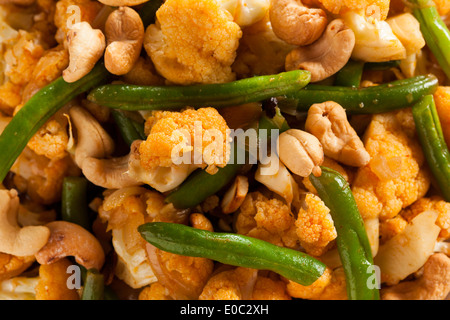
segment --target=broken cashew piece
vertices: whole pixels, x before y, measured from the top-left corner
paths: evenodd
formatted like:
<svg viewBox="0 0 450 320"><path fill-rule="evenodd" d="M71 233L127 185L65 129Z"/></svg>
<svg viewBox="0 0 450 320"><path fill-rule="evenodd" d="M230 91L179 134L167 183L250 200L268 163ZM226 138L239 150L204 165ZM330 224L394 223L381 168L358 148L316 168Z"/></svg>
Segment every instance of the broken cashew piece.
<svg viewBox="0 0 450 320"><path fill-rule="evenodd" d="M0 0L0 5L7 5L11 4L21 6L30 6L35 3L35 0Z"/></svg>
<svg viewBox="0 0 450 320"><path fill-rule="evenodd" d="M124 75L131 71L140 56L145 32L142 20L137 12L131 8L127 7L121 7L111 13L105 23L105 31L107 42L107 44L104 57L106 69L111 73L117 75Z"/></svg>
<svg viewBox="0 0 450 320"><path fill-rule="evenodd" d="M35 254L36 259L39 264L47 265L57 261L63 258L71 256L75 257L76 262L88 269L93 269L101 270L105 260L105 255L102 247L100 243L92 234L82 227L74 223L63 221L55 221L46 225L50 230L50 237L47 244Z"/></svg>
<svg viewBox="0 0 450 320"><path fill-rule="evenodd" d="M88 22L79 22L74 24L67 34L69 57L69 66L63 71L62 76L66 82L71 83L80 79L89 73L93 68L97 62L103 55L105 47L105 38L101 30L92 28Z"/></svg>
<svg viewBox="0 0 450 320"><path fill-rule="evenodd" d="M324 154L322 146L319 140L311 134L301 130L295 129L290 129L280 134L277 147L280 160L293 173L302 177L307 177L312 173L316 176L321 176L321 170L320 166L324 160Z"/></svg>
<svg viewBox="0 0 450 320"><path fill-rule="evenodd" d="M238 209L244 201L249 189L249 185L248 178L245 176L238 175L231 186L227 191L224 196L221 203L222 213L227 214L232 213L238 210Z"/></svg>
<svg viewBox="0 0 450 320"><path fill-rule="evenodd" d="M0 252L9 254L20 257L33 255L45 246L50 236L50 229L44 226L32 226L20 227L17 221L19 209L19 198L16 190L4 190L0 190Z"/></svg>
<svg viewBox="0 0 450 320"><path fill-rule="evenodd" d="M286 70L289 71L301 69L306 70L311 72L311 82L317 82L325 79L333 75L341 69L347 63L351 56L355 43L355 36L353 31L344 24L343 20L339 19L335 19L330 23L322 36L314 43L308 46L300 47L294 49L287 55L285 65Z"/></svg>
<svg viewBox="0 0 450 320"><path fill-rule="evenodd" d="M299 0L271 0L271 3L269 11L270 20L273 30L277 37L290 44L299 46L303 46L311 44L321 36L327 25L327 15L322 9L308 8Z"/></svg>
<svg viewBox="0 0 450 320"><path fill-rule="evenodd" d="M353 128L348 121L345 109L340 105L332 101L312 105L309 110L305 125L305 129L319 139L323 147L326 156L347 165L358 167L364 166L370 162L370 155L366 150L363 143Z"/></svg>

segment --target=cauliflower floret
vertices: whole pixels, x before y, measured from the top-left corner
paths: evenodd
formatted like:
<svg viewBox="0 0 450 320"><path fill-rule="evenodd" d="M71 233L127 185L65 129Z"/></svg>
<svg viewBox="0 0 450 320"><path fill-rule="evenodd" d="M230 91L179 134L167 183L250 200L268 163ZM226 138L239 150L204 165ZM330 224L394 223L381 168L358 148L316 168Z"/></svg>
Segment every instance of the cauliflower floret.
<svg viewBox="0 0 450 320"><path fill-rule="evenodd" d="M433 196L429 198L422 198L418 200L410 206L401 212L401 216L409 223L412 219L422 212L430 210L436 211L438 213L438 217L435 224L441 228L438 240L444 240L450 238L450 203L446 201L439 196Z"/></svg>
<svg viewBox="0 0 450 320"><path fill-rule="evenodd" d="M51 160L43 156L38 155L29 148L25 148L10 170L15 173L14 180L14 184L19 191L27 194L34 202L42 204L51 204L60 200L63 180L66 175L75 175L79 174L79 170L74 164L70 156L59 159Z"/></svg>
<svg viewBox="0 0 450 320"><path fill-rule="evenodd" d="M443 134L446 142L449 147L450 145L450 86L439 86L435 92L434 96L436 108L440 121Z"/></svg>
<svg viewBox="0 0 450 320"><path fill-rule="evenodd" d="M379 225L379 231L380 243L381 245L396 235L400 233L404 230L408 223L400 214L393 218L382 221Z"/></svg>
<svg viewBox="0 0 450 320"><path fill-rule="evenodd" d="M64 258L48 265L41 265L39 268L39 281L35 287L36 293L36 300L79 300L79 295L76 288L70 289L67 284L71 273L67 272L69 267L74 264L69 260Z"/></svg>
<svg viewBox="0 0 450 320"><path fill-rule="evenodd" d="M147 140L141 143L139 149L141 166L147 170L151 170L160 166L165 167L170 167L174 166L174 160L179 161L185 164L193 164L202 167L208 166L207 171L212 174L216 172L218 167L224 167L228 161L230 156L230 148L229 129L226 122L216 109L212 108L201 108L197 110L188 109L182 112L158 111L154 112L146 121L146 131L149 132Z"/></svg>
<svg viewBox="0 0 450 320"><path fill-rule="evenodd" d="M245 78L257 75L267 75L274 74L284 71L286 55L296 47L289 44L277 37L273 31L268 14L263 19L252 25L243 29L243 35L237 52L237 56L232 68L239 78Z"/></svg>
<svg viewBox="0 0 450 320"><path fill-rule="evenodd" d="M34 263L35 260L34 256L20 257L0 252L0 282L19 275Z"/></svg>
<svg viewBox="0 0 450 320"><path fill-rule="evenodd" d="M270 4L270 0L218 0L218 1L224 9L230 12L234 20L239 26L243 27L252 25L262 19L268 11Z"/></svg>
<svg viewBox="0 0 450 320"><path fill-rule="evenodd" d="M248 194L241 206L236 221L236 229L238 233L264 240L272 243L276 245L292 248L298 248L298 244L299 240L296 233L295 226L295 219L289 207L282 201L275 198L270 199L257 191Z"/></svg>
<svg viewBox="0 0 450 320"><path fill-rule="evenodd" d="M140 288L158 280L153 272L147 257L145 248L146 242L137 230L138 226L144 224L146 217L146 209L145 192L141 188L138 193L129 192L132 188L123 188L106 196L102 205L99 209L99 215L103 222L108 222L107 231L112 230L112 244L117 254L118 262L115 271L116 276L133 288Z"/></svg>
<svg viewBox="0 0 450 320"><path fill-rule="evenodd" d="M286 280L287 284L287 290L290 295L295 298L307 299L311 300L315 300L319 299L325 288L330 285L332 277L332 271L327 267L321 277L316 280L315 282L308 286L304 286L298 283L294 282L290 280Z"/></svg>
<svg viewBox="0 0 450 320"><path fill-rule="evenodd" d="M156 283L153 283L149 286L145 287L139 294L138 299L141 300L174 300L170 297L170 293L167 288L166 288L161 284L158 282L154 282Z"/></svg>
<svg viewBox="0 0 450 320"><path fill-rule="evenodd" d="M232 81L236 78L231 69L242 34L240 27L234 22L230 13L220 7L219 3L214 0L167 0L157 12L157 23L149 26L146 31L144 45L146 51L153 61L158 72L168 80L173 83L184 85L199 83L219 83Z"/></svg>
<svg viewBox="0 0 450 320"><path fill-rule="evenodd" d="M39 277L16 277L0 282L0 300L36 300L36 295L35 288L39 281Z"/></svg>
<svg viewBox="0 0 450 320"><path fill-rule="evenodd" d="M295 226L297 227L296 232L302 246L308 254L315 256L320 256L326 251L330 244L337 236L336 230L329 210L320 198L312 194L307 194L303 205L298 212L297 219L295 222Z"/></svg>
<svg viewBox="0 0 450 320"><path fill-rule="evenodd" d="M287 292L286 284L282 280L264 276L258 275L253 289L252 300L291 300L291 296Z"/></svg>
<svg viewBox="0 0 450 320"><path fill-rule="evenodd" d="M229 270L221 271L210 278L204 287L202 292L199 297L199 300L249 300L252 296L253 290L257 276L258 270L240 267Z"/></svg>
<svg viewBox="0 0 450 320"><path fill-rule="evenodd" d="M363 220L378 217L382 220L393 218L403 209L425 195L430 185L430 176L426 166L420 144L415 135L415 127L410 109L375 115L372 120L365 134L364 141L365 147L372 159L369 164L358 169L352 184L352 190Z"/></svg>

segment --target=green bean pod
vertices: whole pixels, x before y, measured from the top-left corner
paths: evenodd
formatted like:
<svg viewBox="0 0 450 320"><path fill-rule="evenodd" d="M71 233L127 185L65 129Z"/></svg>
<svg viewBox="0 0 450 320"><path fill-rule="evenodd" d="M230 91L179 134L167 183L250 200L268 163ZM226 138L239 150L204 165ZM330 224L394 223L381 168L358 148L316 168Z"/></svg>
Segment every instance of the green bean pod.
<svg viewBox="0 0 450 320"><path fill-rule="evenodd" d="M408 0L405 2L411 6L413 14L419 22L421 31L427 45L428 46L448 78L450 78L450 31L442 19L437 10L433 1L427 0Z"/></svg>
<svg viewBox="0 0 450 320"><path fill-rule="evenodd" d="M364 68L364 62L358 61L350 60L341 70L337 72L334 84L336 86L350 87L357 88L360 86L362 76Z"/></svg>
<svg viewBox="0 0 450 320"><path fill-rule="evenodd" d="M296 70L273 75L253 77L222 84L207 84L187 86L147 86L114 84L101 86L92 90L88 96L88 100L107 107L131 111L148 110L178 110L187 106L195 108L209 106L217 108L262 101L273 97L287 94L299 90L308 84L310 80L310 72L301 70Z"/></svg>
<svg viewBox="0 0 450 320"><path fill-rule="evenodd" d="M145 140L146 136L144 130L144 123L139 123L133 119L128 117L120 111L112 109L111 113L116 124L125 142L130 146L136 140Z"/></svg>
<svg viewBox="0 0 450 320"><path fill-rule="evenodd" d="M412 107L412 111L417 133L426 159L429 167L445 200L450 203L450 152L444 138L440 121L437 112L433 96L432 95L428 95Z"/></svg>
<svg viewBox="0 0 450 320"><path fill-rule="evenodd" d="M280 110L287 113L294 112L307 112L311 105L328 101L334 101L338 103L346 110L348 114L372 114L392 111L410 106L426 95L434 93L438 86L438 80L435 75L430 74L396 81L371 87L361 88L326 86L310 84L303 89L287 95L283 98L278 98Z"/></svg>
<svg viewBox="0 0 450 320"><path fill-rule="evenodd" d="M104 276L95 269L91 269L87 271L86 276L82 291L81 300L104 300Z"/></svg>
<svg viewBox="0 0 450 320"><path fill-rule="evenodd" d="M302 252L274 245L263 240L232 233L222 233L212 232L174 223L154 222L139 226L138 230L144 239L159 249L180 255L206 258L226 264L262 270L270 270L277 273L290 280L306 286L312 284L322 275L326 268L323 263Z"/></svg>
<svg viewBox="0 0 450 320"><path fill-rule="evenodd" d="M322 167L322 173L320 177L316 177L311 174L309 178L311 182L316 189L319 196L329 209L337 232L336 243L343 266L346 278L347 292L349 300L379 300L379 291L376 284L373 284L373 280L377 281L372 273L373 259L370 244L365 230L364 223L358 209L348 182L337 172L329 168Z"/></svg>
<svg viewBox="0 0 450 320"><path fill-rule="evenodd" d="M89 216L89 209L87 201L87 190L88 182L86 178L82 177L65 177L63 181L61 203L61 215L63 220L77 224L90 231L91 226Z"/></svg>
<svg viewBox="0 0 450 320"><path fill-rule="evenodd" d="M64 81L62 77L59 78L39 91L28 100L12 119L0 136L0 169L0 181L3 181L6 175L17 158L26 146L28 142L33 136L46 122L53 115L62 107L77 96L103 83L107 82L109 78L109 74L102 63L98 63L90 73L81 79L73 83L68 83Z"/></svg>

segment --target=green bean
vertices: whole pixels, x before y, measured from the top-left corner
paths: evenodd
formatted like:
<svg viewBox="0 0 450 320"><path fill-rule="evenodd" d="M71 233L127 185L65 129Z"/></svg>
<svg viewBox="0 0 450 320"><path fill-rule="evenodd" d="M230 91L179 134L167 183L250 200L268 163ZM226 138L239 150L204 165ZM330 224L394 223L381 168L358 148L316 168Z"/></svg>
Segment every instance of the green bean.
<svg viewBox="0 0 450 320"><path fill-rule="evenodd" d="M89 209L87 201L87 192L88 182L86 178L82 177L72 177L68 176L63 179L61 206L62 207L61 214L63 220L78 224L87 230L91 228L89 213Z"/></svg>
<svg viewBox="0 0 450 320"><path fill-rule="evenodd" d="M336 74L334 85L337 86L349 87L358 88L360 85L361 80L364 68L364 62L351 60Z"/></svg>
<svg viewBox="0 0 450 320"><path fill-rule="evenodd" d="M28 142L39 129L53 115L62 107L74 98L90 89L108 81L109 74L102 63L98 63L90 73L81 79L73 83L67 83L61 77L45 87L32 96L17 113L6 127L0 137L0 176L0 182L4 179L9 170Z"/></svg>
<svg viewBox="0 0 450 320"><path fill-rule="evenodd" d="M307 71L297 70L274 75L258 76L221 84L209 84L186 86L146 86L117 84L100 86L89 93L88 99L93 102L108 107L131 111L148 110L163 110L179 109L188 106L195 108L209 106L218 108L228 106L234 106L252 102L259 102L275 96L284 95L299 90L309 83L311 74Z"/></svg>
<svg viewBox="0 0 450 320"><path fill-rule="evenodd" d="M315 103L319 103L329 101L334 101L342 105L348 114L370 114L386 112L411 106L427 94L432 94L437 89L438 81L434 75L430 74L396 81L371 87L356 89L358 88L327 86L309 84L303 89L292 94L288 94L285 98L278 98L279 106L282 112L289 113L293 111L302 112L307 112L310 106Z"/></svg>
<svg viewBox="0 0 450 320"><path fill-rule="evenodd" d="M365 63L364 68L366 70L378 71L382 71L397 67L399 67L401 62L400 60L390 60L392 61L380 62L371 62Z"/></svg>
<svg viewBox="0 0 450 320"><path fill-rule="evenodd" d="M450 32L437 10L433 1L427 0L408 0L405 2L412 7L413 14L419 22L421 31L428 47L436 58L440 66L448 78L450 78Z"/></svg>
<svg viewBox="0 0 450 320"><path fill-rule="evenodd" d="M194 172L183 182L179 188L173 191L166 197L165 201L172 204L179 209L185 209L194 207L202 202L208 197L215 194L221 190L237 175L239 171L243 169L246 163L246 159L241 160L237 157L244 154L247 159L249 157L248 152L244 150L240 146L233 142L231 148L230 160L225 167L218 169L218 172L212 175L203 170L199 169ZM277 129L281 131L285 131L289 128L286 122L278 111L273 120L264 115L259 121L259 130L268 130L267 138L269 138L270 130Z"/></svg>
<svg viewBox="0 0 450 320"><path fill-rule="evenodd" d="M278 246L262 240L238 234L212 232L174 223L154 222L139 226L138 230L144 239L159 249L181 255L208 258L225 264L263 270L270 270L277 273L290 280L306 286L316 281L323 273L326 267L323 263L299 251Z"/></svg>
<svg viewBox="0 0 450 320"><path fill-rule="evenodd" d="M89 269L86 274L86 278L83 287L82 293L81 300L104 300L104 276L95 269Z"/></svg>
<svg viewBox="0 0 450 320"><path fill-rule="evenodd" d="M118 110L111 110L112 115L123 138L126 143L130 146L136 140L145 140L146 136L144 130L144 122L140 123L126 116L125 114Z"/></svg>
<svg viewBox="0 0 450 320"><path fill-rule="evenodd" d="M329 209L337 232L336 243L343 266L346 278L347 294L350 300L379 300L379 291L376 284L374 286L371 280L372 275L373 259L370 244L365 230L364 223L358 209L348 182L337 172L329 168L322 167L322 173L320 177L316 177L311 174L309 178L311 182L316 189L319 196Z"/></svg>
<svg viewBox="0 0 450 320"><path fill-rule="evenodd" d="M430 169L445 200L450 202L450 153L444 138L440 121L437 112L434 99L432 95L428 95L412 107L413 116L415 123L418 136L426 159Z"/></svg>

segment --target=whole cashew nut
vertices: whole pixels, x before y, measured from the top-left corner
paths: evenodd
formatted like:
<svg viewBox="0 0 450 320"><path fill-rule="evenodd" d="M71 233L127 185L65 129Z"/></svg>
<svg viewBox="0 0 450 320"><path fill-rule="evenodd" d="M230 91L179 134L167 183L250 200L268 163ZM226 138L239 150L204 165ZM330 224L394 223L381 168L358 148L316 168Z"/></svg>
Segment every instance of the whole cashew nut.
<svg viewBox="0 0 450 320"><path fill-rule="evenodd" d="M104 57L105 59L105 66L108 71L116 75L123 75L130 72L140 55L142 47L145 32L142 20L136 11L128 7L120 7L109 15L105 25L105 32L107 41L107 45Z"/></svg>
<svg viewBox="0 0 450 320"><path fill-rule="evenodd" d="M271 0L271 4L269 10L270 20L274 33L281 39L290 44L301 46L309 45L315 41L321 36L327 25L327 14L321 9L309 8L303 5L300 0Z"/></svg>
<svg viewBox="0 0 450 320"><path fill-rule="evenodd" d="M46 225L50 230L50 238L45 246L35 254L36 259L39 264L47 265L69 256L75 257L76 262L88 269L93 269L101 270L105 260L105 255L102 247L100 243L92 234L82 227L74 223L63 221L55 221Z"/></svg>
<svg viewBox="0 0 450 320"><path fill-rule="evenodd" d="M63 79L67 82L71 83L77 81L90 72L97 62L102 57L105 47L105 38L101 30L93 29L88 22L79 22L74 24L67 34L69 57L69 66L62 72Z"/></svg>
<svg viewBox="0 0 450 320"><path fill-rule="evenodd" d="M355 43L355 36L353 31L344 24L343 20L339 19L335 19L330 23L322 36L314 43L308 46L300 47L293 49L286 57L285 67L287 71L303 69L311 72L311 82L316 82L327 78L333 75L343 67L347 63L351 56Z"/></svg>
<svg viewBox="0 0 450 320"><path fill-rule="evenodd" d="M290 129L280 134L278 141L278 152L281 162L293 173L303 177L307 177L312 173L316 176L321 176L321 171L320 166L323 162L324 158L324 154L322 146L318 139L311 134L301 130L295 129Z"/></svg>
<svg viewBox="0 0 450 320"><path fill-rule="evenodd" d="M0 190L0 252L9 254L20 257L33 255L46 245L50 235L50 229L44 226L27 226L22 228L19 226L17 221L19 208L19 199L17 191L13 190Z"/></svg>
<svg viewBox="0 0 450 320"><path fill-rule="evenodd" d="M332 101L312 105L309 110L305 125L305 130L317 137L323 146L325 155L346 165L358 167L366 165L370 160L370 155L366 150L363 143L353 128L348 121L345 109L340 105Z"/></svg>

